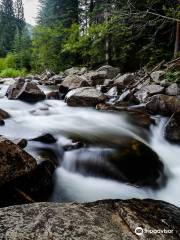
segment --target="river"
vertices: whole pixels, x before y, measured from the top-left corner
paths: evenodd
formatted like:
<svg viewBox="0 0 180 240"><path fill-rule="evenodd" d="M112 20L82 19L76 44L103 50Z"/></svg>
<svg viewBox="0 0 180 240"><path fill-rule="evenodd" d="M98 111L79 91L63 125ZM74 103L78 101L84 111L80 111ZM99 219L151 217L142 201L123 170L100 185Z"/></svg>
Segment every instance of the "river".
<svg viewBox="0 0 180 240"><path fill-rule="evenodd" d="M147 139L147 135L129 122L127 116L123 114L110 113L100 112L90 108L76 108L68 107L63 101L57 100L46 100L32 105L16 100L9 100L4 96L8 86L0 85L0 108L8 112L12 117L6 120L5 126L0 127L0 135L10 137L30 139L46 133L52 134L58 141L54 144L49 145L41 143L29 141L25 150L36 157L40 149L51 150L55 153L58 159L59 165L54 174L54 178L55 182L54 191L51 197L50 201L67 202L75 201L78 202L87 202L104 199L152 198L167 201L180 207L180 193L179 189L180 183L180 146L169 143L163 138L163 132L167 119L162 117L156 116L157 125L152 125ZM166 184L159 189L144 188L140 188L100 176L82 167L89 161L95 162L103 165L106 154L113 152L113 145L121 136L130 136L150 146L159 156L165 167L165 171L168 178ZM72 138L81 139L90 143L88 148L86 147L70 151L64 151L62 147L72 144ZM44 87L44 91L50 91Z"/></svg>

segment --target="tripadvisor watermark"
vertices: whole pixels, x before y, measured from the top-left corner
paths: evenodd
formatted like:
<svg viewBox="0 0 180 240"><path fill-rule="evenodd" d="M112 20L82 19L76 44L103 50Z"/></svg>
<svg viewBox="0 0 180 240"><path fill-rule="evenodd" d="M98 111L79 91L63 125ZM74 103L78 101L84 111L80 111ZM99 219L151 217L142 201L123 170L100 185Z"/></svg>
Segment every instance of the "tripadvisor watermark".
<svg viewBox="0 0 180 240"><path fill-rule="evenodd" d="M173 234L173 231L175 230L167 229L148 229L140 227L137 227L135 230L135 234L139 236L143 235L144 234Z"/></svg>

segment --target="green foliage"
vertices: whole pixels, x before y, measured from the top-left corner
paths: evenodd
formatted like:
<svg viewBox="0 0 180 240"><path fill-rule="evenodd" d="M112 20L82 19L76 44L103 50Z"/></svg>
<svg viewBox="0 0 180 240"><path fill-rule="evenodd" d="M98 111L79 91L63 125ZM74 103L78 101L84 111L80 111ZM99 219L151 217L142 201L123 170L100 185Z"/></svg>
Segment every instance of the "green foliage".
<svg viewBox="0 0 180 240"><path fill-rule="evenodd" d="M47 68L51 69L55 71L59 71L62 67L61 68L62 64L65 65L66 61L61 54L62 46L64 40L66 36L66 30L61 26L57 26L53 27L38 27L34 29L33 33L32 48L33 46L32 59L32 63L33 69L37 71L41 71Z"/></svg>
<svg viewBox="0 0 180 240"><path fill-rule="evenodd" d="M7 68L1 71L0 72L0 77L4 78L7 77L12 77L25 76L27 73L25 69L18 70L18 69L11 68Z"/></svg>
<svg viewBox="0 0 180 240"><path fill-rule="evenodd" d="M15 64L15 68L20 68L18 69L25 68L28 70L31 70L31 57L32 45L30 37L28 32L26 29L22 32L19 32L16 34L13 46L13 49L12 53L14 58Z"/></svg>
<svg viewBox="0 0 180 240"><path fill-rule="evenodd" d="M0 71L4 70L5 68L5 62L3 58L0 58Z"/></svg>
<svg viewBox="0 0 180 240"><path fill-rule="evenodd" d="M178 70L170 70L172 71L167 71L166 75L165 76L165 77L169 82L180 83L180 71Z"/></svg>
<svg viewBox="0 0 180 240"><path fill-rule="evenodd" d="M22 0L16 0L15 8L13 11L12 6L6 3L12 3L12 0L2 0L3 6L0 11L0 56L6 57L0 60L0 71L10 68L15 69L26 69L29 71L40 72L47 68L57 72L73 66L87 66L92 68L107 63L121 68L121 71L134 71L144 66L150 67L163 60L169 60L173 57L175 37L176 22L151 14L147 13L147 10L161 15L179 18L179 8L178 1L170 0L166 1L156 0L134 1L132 6L127 0L110 0L106 1L100 0L81 1L75 0L40 0L39 25L35 27L31 36L24 26L24 18ZM174 77L169 75L170 79Z"/></svg>

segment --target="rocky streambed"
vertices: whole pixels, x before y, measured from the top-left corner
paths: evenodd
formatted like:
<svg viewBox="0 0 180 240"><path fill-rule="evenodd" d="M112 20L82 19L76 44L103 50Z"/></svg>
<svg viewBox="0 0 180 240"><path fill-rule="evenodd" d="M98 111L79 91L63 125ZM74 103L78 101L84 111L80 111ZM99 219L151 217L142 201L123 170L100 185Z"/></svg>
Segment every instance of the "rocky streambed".
<svg viewBox="0 0 180 240"><path fill-rule="evenodd" d="M5 208L0 208L0 237L10 239L59 239L68 236L64 239L79 239L84 238L109 239L110 234L112 239L119 239L119 235L124 239L138 239L134 228L139 226L144 228L155 229L157 225L161 229L166 228L174 229L173 234L150 235L142 235L143 239L179 239L179 221L180 192L178 188L180 181L180 163L178 159L180 152L180 134L179 130L180 92L179 83L171 83L167 81L165 70L158 70L143 76L138 73L121 74L119 69L108 66L104 66L95 71L89 71L85 68L72 68L58 75L46 70L42 75L30 76L14 79L1 79L0 94L0 206ZM67 202L77 202L81 203L107 199L131 199L134 198L143 199L148 198L155 199L160 201L143 200L117 201L101 202L89 204L67 204ZM84 223L81 230L74 224L81 216ZM31 225L28 221L38 217L43 224L35 221L35 226ZM87 219L92 219L93 223L99 220L98 231L96 224L86 224ZM127 219L123 213L126 205L128 209ZM58 204L48 203L40 204L34 202L61 202ZM8 207L15 204L31 204L31 205ZM6 215L12 217L12 221L8 222ZM166 201L178 207L164 203L159 200ZM174 209L172 213L167 209ZM97 215L102 212L98 220ZM90 231L88 238L86 231ZM69 238L73 231L74 236ZM146 210L150 215L145 214ZM92 230L88 230L91 225Z"/></svg>

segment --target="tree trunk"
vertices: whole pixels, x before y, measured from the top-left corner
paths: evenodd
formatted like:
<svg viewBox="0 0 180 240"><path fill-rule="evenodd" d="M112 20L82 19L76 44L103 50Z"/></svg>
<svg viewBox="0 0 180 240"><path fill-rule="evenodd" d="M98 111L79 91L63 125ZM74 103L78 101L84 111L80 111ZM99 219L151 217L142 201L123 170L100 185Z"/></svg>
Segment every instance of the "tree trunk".
<svg viewBox="0 0 180 240"><path fill-rule="evenodd" d="M111 36L110 33L107 37L106 42L106 55L105 53L106 60L106 64L109 65L111 64L111 46L112 48L111 44L112 46L111 41ZM105 22L108 23L109 19L110 15L111 17L111 11L110 2L111 1L107 0L105 12L104 11Z"/></svg>
<svg viewBox="0 0 180 240"><path fill-rule="evenodd" d="M175 46L174 53L174 57L177 57L179 52L180 52L180 21L177 21L176 28L176 35Z"/></svg>

